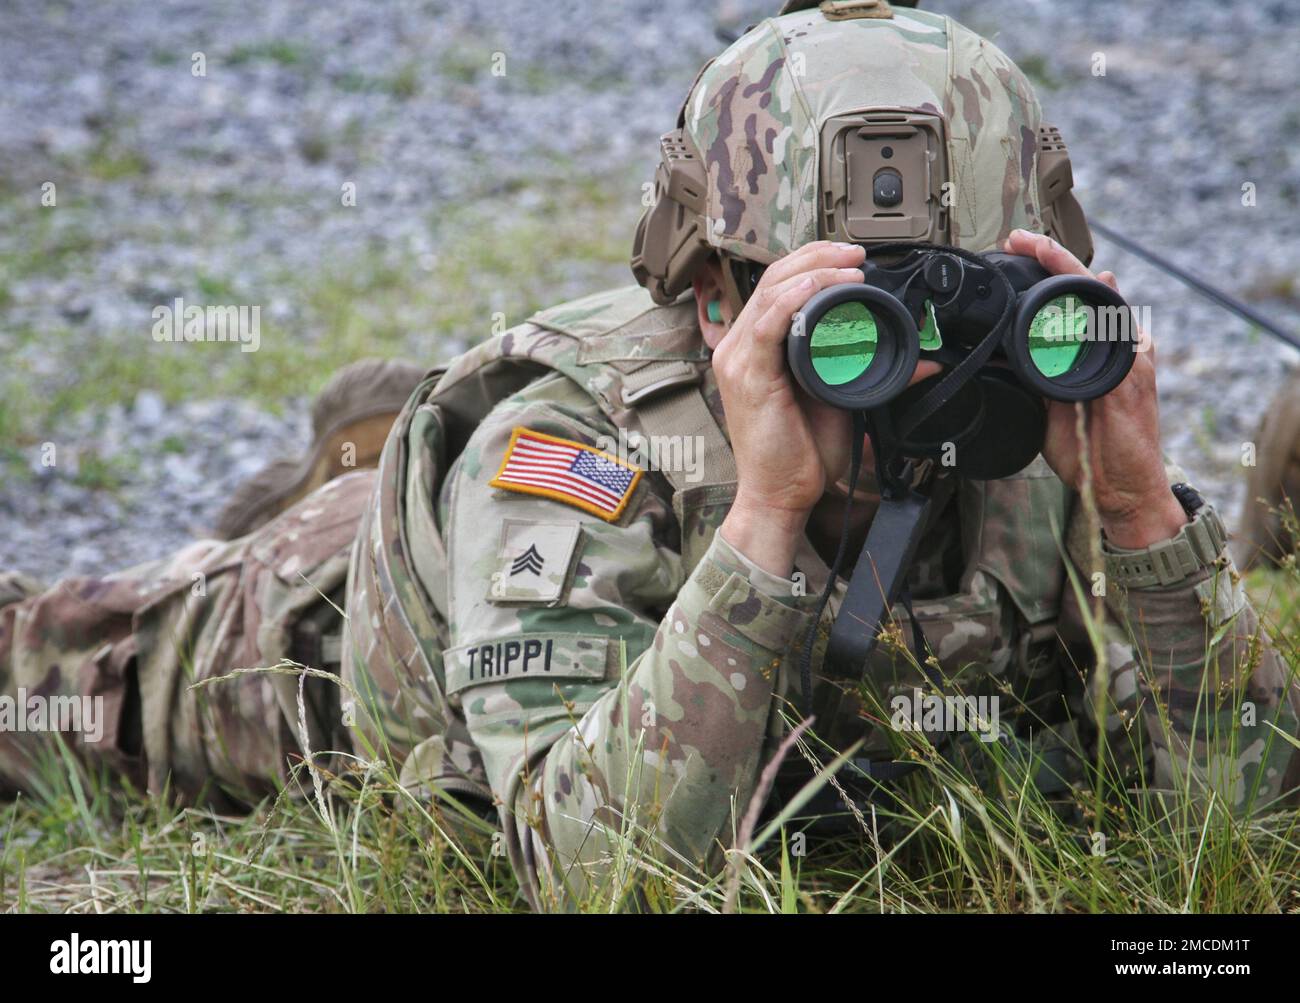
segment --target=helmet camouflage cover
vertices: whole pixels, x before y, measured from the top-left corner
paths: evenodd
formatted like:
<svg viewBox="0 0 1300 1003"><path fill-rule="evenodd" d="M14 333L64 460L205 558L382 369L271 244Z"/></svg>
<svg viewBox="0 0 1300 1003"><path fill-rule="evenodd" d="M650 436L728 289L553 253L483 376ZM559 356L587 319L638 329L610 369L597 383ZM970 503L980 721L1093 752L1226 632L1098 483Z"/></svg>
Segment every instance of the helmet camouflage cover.
<svg viewBox="0 0 1300 1003"><path fill-rule="evenodd" d="M877 4L843 5L878 9L873 13L843 20L819 9L797 11L760 22L702 69L679 114L678 129L663 137L655 203L639 223L632 264L635 276L662 303L683 292L698 264L714 251L766 265L806 243L822 238L853 239L833 232L834 219L818 207L833 196L825 189L828 126L866 112L897 112L901 118L931 119L937 126L928 157L936 205L942 199L945 242L977 252L991 249L1014 228L1055 233L1039 195L1045 167L1052 167L1051 199L1067 194L1072 181L1060 134L1041 124L1040 106L1026 77L995 45L944 15ZM1085 259L1091 256L1086 225L1074 202L1083 239L1063 240Z"/></svg>

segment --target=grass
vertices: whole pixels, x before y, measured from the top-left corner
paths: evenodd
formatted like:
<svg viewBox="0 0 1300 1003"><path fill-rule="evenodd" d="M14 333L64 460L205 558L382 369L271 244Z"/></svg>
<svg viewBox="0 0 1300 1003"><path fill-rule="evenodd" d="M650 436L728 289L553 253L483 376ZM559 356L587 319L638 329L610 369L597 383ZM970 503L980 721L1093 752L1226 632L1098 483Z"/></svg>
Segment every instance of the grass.
<svg viewBox="0 0 1300 1003"><path fill-rule="evenodd" d="M52 772L48 788L36 797L5 806L0 857L0 911L188 912L322 912L497 911L521 907L506 860L495 848L491 835L462 827L454 832L446 810L418 804L395 785L390 774L376 775L348 801L332 798L333 829L303 801L268 803L249 816L228 816L174 806L165 798L147 798L121 790L104 777L88 778L66 769Z"/></svg>
<svg viewBox="0 0 1300 1003"><path fill-rule="evenodd" d="M496 311L514 325L537 309L608 285L632 281L626 269L628 238L639 204L639 190L624 173L594 180L557 161L533 189L504 191L428 217L427 230L432 261L381 246L363 245L349 258L324 263L315 274L267 273L253 289L227 276L197 270L188 286L154 298L168 305L177 294L190 303L261 304L261 348L253 354L219 343L157 344L151 339L150 305L141 304L138 327L87 333L72 326L38 329L15 323L0 331L7 358L0 376L0 448L23 450L50 437L70 413L131 400L142 389L156 390L171 402L197 397L243 396L276 410L289 398L314 394L338 367L364 356L399 356L430 361L447 357L491 335ZM93 218L92 204L69 205L52 212L12 210L12 216L34 235L25 249L0 262L0 307L10 284L42 270L47 274L65 274L93 254L101 241L77 220ZM265 307L275 299L297 307L292 321L276 321Z"/></svg>
<svg viewBox="0 0 1300 1003"><path fill-rule="evenodd" d="M284 40L269 40L236 47L226 58L226 62L233 67L250 63L268 62L285 67L297 66L308 61L310 54L304 47Z"/></svg>
<svg viewBox="0 0 1300 1003"><path fill-rule="evenodd" d="M1048 798L1000 752L1000 743L972 743L983 762L943 757L917 732L903 740L921 769L903 783L897 804L866 810L856 831L829 837L806 836L797 801L771 821L739 820L725 867L708 874L663 852L653 834L629 820L610 837L609 876L574 903L583 912L635 908L657 911L821 913L1041 912L1194 913L1300 913L1300 812L1277 809L1243 817L1188 787L1144 797L1105 754L1072 796ZM337 754L334 774L316 756L317 779L298 764L295 783L243 816L175 806L167 796L148 797L52 753L33 791L0 810L0 911L143 912L510 912L528 908L492 826L470 815L450 797L421 798L397 784L395 765L369 750L362 757ZM1251 573L1248 588L1278 647L1293 667L1300 664L1300 572L1293 557L1278 568ZM790 745L790 755L808 754L817 742L806 733Z"/></svg>
<svg viewBox="0 0 1300 1003"><path fill-rule="evenodd" d="M120 147L109 141L102 141L94 147L84 162L85 169L90 176L101 181L120 181L134 178L147 172L149 164L144 155L136 150Z"/></svg>

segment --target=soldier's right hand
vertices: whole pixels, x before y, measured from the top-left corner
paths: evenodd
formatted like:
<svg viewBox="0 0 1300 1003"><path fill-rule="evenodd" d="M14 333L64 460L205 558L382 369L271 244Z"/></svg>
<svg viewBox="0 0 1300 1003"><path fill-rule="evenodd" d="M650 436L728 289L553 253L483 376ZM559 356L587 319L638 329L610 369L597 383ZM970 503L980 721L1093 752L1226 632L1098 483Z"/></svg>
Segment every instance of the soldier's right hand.
<svg viewBox="0 0 1300 1003"><path fill-rule="evenodd" d="M793 315L820 289L861 280L862 246L819 241L801 247L768 267L745 306L713 350L713 368L719 385L738 473L737 497L721 529L726 540L769 573L784 577L790 573L796 546L811 511L828 486L844 474L850 457L851 420L848 413L813 400L796 385L786 362L785 342Z"/></svg>

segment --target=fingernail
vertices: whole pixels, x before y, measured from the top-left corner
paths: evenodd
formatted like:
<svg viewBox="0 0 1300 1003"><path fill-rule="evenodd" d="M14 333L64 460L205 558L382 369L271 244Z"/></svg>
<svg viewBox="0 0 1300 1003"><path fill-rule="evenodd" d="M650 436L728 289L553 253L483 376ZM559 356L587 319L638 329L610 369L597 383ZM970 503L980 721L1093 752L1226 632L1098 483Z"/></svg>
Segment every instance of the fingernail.
<svg viewBox="0 0 1300 1003"><path fill-rule="evenodd" d="M810 276L804 278L797 288L800 290L810 289L815 284L814 279Z"/></svg>
<svg viewBox="0 0 1300 1003"><path fill-rule="evenodd" d="M863 275L863 273L861 269L854 267L836 269L840 274L846 276L850 276L861 279Z"/></svg>
<svg viewBox="0 0 1300 1003"><path fill-rule="evenodd" d="M858 247L858 245L848 242L835 242L835 246L842 249L854 249Z"/></svg>

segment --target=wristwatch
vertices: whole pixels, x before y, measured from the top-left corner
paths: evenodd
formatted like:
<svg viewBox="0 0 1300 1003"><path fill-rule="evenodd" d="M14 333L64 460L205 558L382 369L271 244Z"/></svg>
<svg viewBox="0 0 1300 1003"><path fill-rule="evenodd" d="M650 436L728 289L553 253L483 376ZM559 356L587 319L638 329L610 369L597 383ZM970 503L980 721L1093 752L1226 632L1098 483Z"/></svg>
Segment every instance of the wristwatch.
<svg viewBox="0 0 1300 1003"><path fill-rule="evenodd" d="M1203 570L1213 567L1220 559L1227 541L1227 532L1216 510L1192 487L1184 483L1173 484L1171 489L1186 513L1192 517L1174 537L1141 549L1131 550L1103 544L1106 576L1109 582L1128 588L1165 587L1176 585Z"/></svg>

